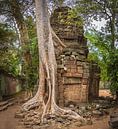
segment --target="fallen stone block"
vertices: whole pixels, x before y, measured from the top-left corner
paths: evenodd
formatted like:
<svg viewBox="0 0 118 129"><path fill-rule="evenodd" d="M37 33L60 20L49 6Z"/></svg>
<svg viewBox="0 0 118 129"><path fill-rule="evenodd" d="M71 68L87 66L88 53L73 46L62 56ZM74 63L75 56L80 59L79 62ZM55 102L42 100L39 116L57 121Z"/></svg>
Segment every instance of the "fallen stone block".
<svg viewBox="0 0 118 129"><path fill-rule="evenodd" d="M109 125L113 128L118 128L118 117L114 117L116 118L110 118Z"/></svg>
<svg viewBox="0 0 118 129"><path fill-rule="evenodd" d="M2 101L4 102L0 102L0 107L5 105L8 104L8 101Z"/></svg>
<svg viewBox="0 0 118 129"><path fill-rule="evenodd" d="M8 105L3 105L5 106L0 107L0 111L3 111L7 109L8 107Z"/></svg>

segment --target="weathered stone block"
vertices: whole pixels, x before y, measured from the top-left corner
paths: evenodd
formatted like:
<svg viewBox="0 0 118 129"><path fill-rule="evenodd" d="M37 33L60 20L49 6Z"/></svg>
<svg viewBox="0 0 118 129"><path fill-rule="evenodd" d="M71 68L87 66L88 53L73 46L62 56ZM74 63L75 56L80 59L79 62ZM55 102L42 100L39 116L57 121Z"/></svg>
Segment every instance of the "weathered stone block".
<svg viewBox="0 0 118 129"><path fill-rule="evenodd" d="M77 77L82 78L83 74L81 73L74 73L74 77Z"/></svg>
<svg viewBox="0 0 118 129"><path fill-rule="evenodd" d="M83 73L83 77L86 78L90 77L89 76L89 73Z"/></svg>
<svg viewBox="0 0 118 129"><path fill-rule="evenodd" d="M80 60L81 61L77 61L77 66L83 66L83 62Z"/></svg>
<svg viewBox="0 0 118 129"><path fill-rule="evenodd" d="M88 79L84 78L82 81L83 86L84 85L87 85L88 83Z"/></svg>
<svg viewBox="0 0 118 129"><path fill-rule="evenodd" d="M73 73L69 72L71 73L68 72L66 73L65 74L64 72L63 77L73 77L78 78L82 78L83 74L81 73L76 73L78 72Z"/></svg>
<svg viewBox="0 0 118 129"><path fill-rule="evenodd" d="M66 72L67 73L63 73L63 77L71 77L72 75L72 73Z"/></svg>
<svg viewBox="0 0 118 129"><path fill-rule="evenodd" d="M74 74L73 73L77 72L77 68L75 67L76 68L71 68L72 77Z"/></svg>
<svg viewBox="0 0 118 129"><path fill-rule="evenodd" d="M79 73L83 73L83 67L81 66L82 67L78 66L77 69L78 74Z"/></svg>
<svg viewBox="0 0 118 129"><path fill-rule="evenodd" d="M64 92L64 90L62 86L59 88L59 92L62 93Z"/></svg>
<svg viewBox="0 0 118 129"><path fill-rule="evenodd" d="M78 78L70 77L72 78L64 78L64 84L80 84L81 82L82 81Z"/></svg>

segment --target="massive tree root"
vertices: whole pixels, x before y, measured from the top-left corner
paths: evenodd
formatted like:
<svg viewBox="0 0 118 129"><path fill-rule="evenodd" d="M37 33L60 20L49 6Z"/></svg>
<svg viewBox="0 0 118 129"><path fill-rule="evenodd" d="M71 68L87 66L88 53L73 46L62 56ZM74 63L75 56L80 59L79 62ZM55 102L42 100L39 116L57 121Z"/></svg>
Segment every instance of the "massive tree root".
<svg viewBox="0 0 118 129"><path fill-rule="evenodd" d="M41 28L39 29L41 30L37 29L38 36L39 50L40 69L39 74L40 79L39 84L39 88L36 95L30 100L22 106L24 110L28 110L35 107L36 106L40 106L38 107L43 109L44 110L39 110L43 116L41 117L42 123L44 118L47 114L54 114L59 116L64 115L68 117L69 117L80 120L84 120L80 115L75 112L70 110L66 110L59 107L56 103L56 97L55 90L57 78L57 66L56 62L54 46L52 37L55 35L54 32L52 33L48 16L48 12L47 7L46 0L35 0L36 4L36 8L37 24L37 28ZM61 43L62 47L63 45L59 38L56 37L56 39ZM53 36L51 35L53 34Z"/></svg>

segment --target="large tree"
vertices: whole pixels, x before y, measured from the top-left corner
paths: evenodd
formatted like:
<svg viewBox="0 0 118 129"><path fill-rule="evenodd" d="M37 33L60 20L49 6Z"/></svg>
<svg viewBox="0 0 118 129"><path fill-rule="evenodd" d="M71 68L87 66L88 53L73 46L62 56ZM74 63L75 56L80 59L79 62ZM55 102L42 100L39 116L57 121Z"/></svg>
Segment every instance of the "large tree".
<svg viewBox="0 0 118 129"><path fill-rule="evenodd" d="M29 37L27 28L25 20L23 16L22 11L20 5L20 3L16 0L11 0L13 1L9 1L9 4L12 15L15 19L17 25L20 33L20 39L22 51L22 63L23 61L22 66L22 75L24 74L26 77L25 76L26 80L26 86L28 87L29 84L30 86L28 79L30 76L29 77L30 72L31 60L31 55L29 47L30 43L30 39Z"/></svg>
<svg viewBox="0 0 118 129"><path fill-rule="evenodd" d="M80 14L85 20L86 21L90 23L92 23L93 20L98 21L102 21L103 19L106 20L106 24L103 26L101 32L106 36L107 34L110 38L110 45L111 49L114 49L115 47L115 43L117 38L117 34L116 31L117 33L118 23L117 25L118 19L118 0L77 0L77 4L76 8L78 13L80 13Z"/></svg>
<svg viewBox="0 0 118 129"><path fill-rule="evenodd" d="M13 21L16 25L16 30L18 34L20 42L20 46L21 50L20 48L21 53L20 58L21 58L21 62L20 62L22 66L21 73L23 77L24 75L25 81L26 79L25 83L25 86L28 88L30 84L30 80L29 77L30 79L31 67L31 63L32 61L31 54L29 46L31 45L30 43L30 39L29 37L27 25L25 20L26 16L27 15L25 14L29 12L25 10L30 10L30 7L33 2L34 1L25 0L27 1L19 0L1 0L0 7L1 7L0 10L0 15L4 15L2 16L6 17L7 21L7 23L9 19L9 23L10 25ZM30 13L31 15L31 12Z"/></svg>
<svg viewBox="0 0 118 129"><path fill-rule="evenodd" d="M117 74L116 74L118 70L116 67L117 65L117 57L118 53L117 49L118 39L118 0L77 0L78 5L77 6L77 12L79 12L82 17L88 22L89 20L89 23L94 23L91 21L102 21L101 24L102 24L104 20L105 22L101 29L98 33L96 29L95 27L93 32L89 31L90 33L88 36L89 40L93 42L92 47L94 43L94 50L101 54L97 54L97 57L99 59L100 65L100 68L102 66L102 70L104 68L104 69L106 73L103 75L107 76L106 75L108 76L104 78L107 79L111 84L109 85L112 91L118 91L118 87ZM104 64L102 64L100 63L102 62L104 62ZM97 35L96 36L96 31L97 33ZM103 73L103 72L104 71L100 72ZM93 40L90 39L95 39ZM95 54L96 56L96 53L94 53ZM115 63L112 63L113 62Z"/></svg>
<svg viewBox="0 0 118 129"><path fill-rule="evenodd" d="M13 42L16 41L16 37L14 31L5 24L1 24L0 22L0 71L5 71L12 74L13 75L17 75L18 72L16 71L18 71L17 66L18 62L17 61L17 54L18 54L14 45ZM0 78L0 100L2 99L2 95L1 82L1 76ZM13 65L10 64L13 63Z"/></svg>
<svg viewBox="0 0 118 129"><path fill-rule="evenodd" d="M33 98L23 105L23 109L28 110L33 107L38 106L40 107L40 113L42 110L42 121L46 114L50 113L55 114L61 115L66 113L67 115L76 119L84 119L81 117L76 113L70 110L66 110L59 107L56 103L56 95L55 91L57 78L57 65L55 55L54 45L53 38L54 36L56 40L61 46L64 46L60 40L52 30L50 24L48 12L47 4L46 0L35 0L36 8L37 29L38 42L40 67L39 72L40 79L39 83L39 87L37 92L36 94ZM47 99L45 99L46 97L47 95ZM45 88L46 87L48 88Z"/></svg>

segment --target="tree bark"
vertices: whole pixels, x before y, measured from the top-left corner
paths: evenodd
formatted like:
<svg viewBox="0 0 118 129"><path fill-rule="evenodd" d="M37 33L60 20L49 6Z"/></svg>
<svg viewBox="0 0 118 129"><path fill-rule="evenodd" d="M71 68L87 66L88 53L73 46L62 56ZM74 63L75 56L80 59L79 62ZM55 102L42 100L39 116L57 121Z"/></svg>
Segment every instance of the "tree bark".
<svg viewBox="0 0 118 129"><path fill-rule="evenodd" d="M115 39L116 41L115 32L115 13L113 13L111 18L110 21L111 35L111 41L112 39L111 45L111 49L113 49L114 51L115 47Z"/></svg>

